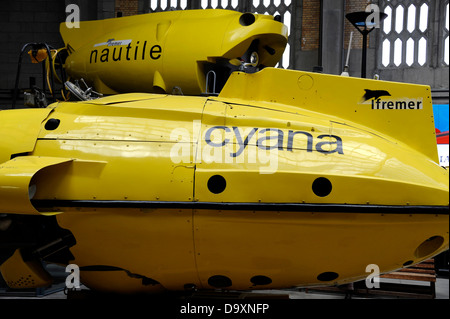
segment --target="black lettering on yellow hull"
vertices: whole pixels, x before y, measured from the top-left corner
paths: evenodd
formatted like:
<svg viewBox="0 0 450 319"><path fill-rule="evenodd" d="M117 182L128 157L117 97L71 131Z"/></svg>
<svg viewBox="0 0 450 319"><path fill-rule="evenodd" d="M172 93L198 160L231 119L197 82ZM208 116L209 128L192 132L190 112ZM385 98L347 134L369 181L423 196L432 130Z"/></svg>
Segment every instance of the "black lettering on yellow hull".
<svg viewBox="0 0 450 319"><path fill-rule="evenodd" d="M158 60L162 55L162 47L159 45L154 45L149 48L148 52L146 52L147 44L145 40L141 50L139 46L140 41L137 41L135 45L133 45L130 42L123 51L124 46L114 46L114 48L109 47L105 48L99 52L98 49L95 49L90 52L89 64L101 62L101 63L113 61L114 62L125 60L128 61L136 61L140 56L142 61L148 59L154 60Z"/></svg>
<svg viewBox="0 0 450 319"><path fill-rule="evenodd" d="M242 153L250 142L257 131L259 130L259 134L263 134L269 132L276 132L278 136L272 135L263 136L257 139L255 137L257 147L264 150L276 149L281 150L293 151L294 137L299 134L306 136L307 143L306 148L306 152L313 152L313 137L310 133L303 131L297 131L289 130L286 145L284 147L284 133L281 129L267 128L263 129L253 128L244 139L238 127L214 126L207 130L205 134L205 141L209 146L216 147L222 147L231 142L229 138L225 138L219 143L211 141L212 132L216 130L222 130L226 133L233 134L239 148L236 152L228 154L232 157L237 157ZM341 137L334 135L325 134L315 137L321 141L315 144L315 150L324 154L329 154L337 152L339 154L344 154L343 149L343 143ZM271 140L275 140L277 141L275 145L267 145L267 141ZM334 149L325 149L325 145L335 145ZM326 138L330 138L330 141L324 140Z"/></svg>

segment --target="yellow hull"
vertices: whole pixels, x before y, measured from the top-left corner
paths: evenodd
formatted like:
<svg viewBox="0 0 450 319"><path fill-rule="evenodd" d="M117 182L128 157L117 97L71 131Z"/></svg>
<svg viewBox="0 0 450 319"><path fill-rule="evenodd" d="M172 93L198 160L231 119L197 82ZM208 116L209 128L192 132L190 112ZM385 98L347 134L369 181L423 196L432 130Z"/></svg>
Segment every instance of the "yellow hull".
<svg viewBox="0 0 450 319"><path fill-rule="evenodd" d="M228 60L244 57L250 52L257 52L259 59L258 66L275 66L281 58L287 42L287 27L270 16L217 9L211 10L198 10L171 11L94 21L85 21L80 23L80 28L67 28L65 23L61 23L60 30L69 55L64 66L67 73L74 79L83 78L100 93L109 94L132 92L168 93L180 89L184 94L197 95L212 90L206 87L206 75L210 69L217 73L218 86L223 86L222 79L229 70Z"/></svg>
<svg viewBox="0 0 450 319"><path fill-rule="evenodd" d="M164 209L74 209L58 216L58 222L62 227L71 229L78 243L71 250L76 257L73 262L81 267L81 281L93 289L114 292L160 292L165 290L180 291L193 287L200 289L214 289L221 288L238 290L284 288L302 286L341 284L365 279L371 272L366 272L367 265L377 264L383 274L421 261L448 247L448 216L368 213L323 213L295 212ZM433 238L429 246L423 249L418 249L428 238ZM107 265L122 268L115 270L99 267Z"/></svg>
<svg viewBox="0 0 450 319"><path fill-rule="evenodd" d="M145 94L125 94L86 102L53 104L46 110L0 111L0 135L9 136L13 127L19 128L13 139L0 145L0 212L24 218L39 217L42 223L55 219L59 227L47 240L53 242L63 233L66 254L58 259L80 266L82 283L94 289L119 292L155 292L190 289L262 289L352 282L367 277L366 266L376 264L382 273L419 262L449 248L448 171L438 166L429 87L378 81L352 79L326 75L266 68L255 74L233 73L219 97L194 97ZM2 274L12 282L21 275L12 265L19 259L8 259L1 267ZM77 243L70 243L68 230ZM29 252L29 256L40 256L38 251ZM18 247L25 257L27 249ZM376 92L384 96L369 97Z"/></svg>

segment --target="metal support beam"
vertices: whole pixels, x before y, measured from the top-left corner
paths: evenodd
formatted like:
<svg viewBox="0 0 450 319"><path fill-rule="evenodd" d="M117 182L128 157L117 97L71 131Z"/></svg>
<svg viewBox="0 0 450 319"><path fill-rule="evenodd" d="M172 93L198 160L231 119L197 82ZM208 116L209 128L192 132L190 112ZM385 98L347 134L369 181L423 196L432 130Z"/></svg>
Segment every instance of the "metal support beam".
<svg viewBox="0 0 450 319"><path fill-rule="evenodd" d="M322 7L322 22L323 24L321 30L321 47L320 45L323 70L324 73L339 75L342 71L343 49L345 2L344 0L323 0Z"/></svg>

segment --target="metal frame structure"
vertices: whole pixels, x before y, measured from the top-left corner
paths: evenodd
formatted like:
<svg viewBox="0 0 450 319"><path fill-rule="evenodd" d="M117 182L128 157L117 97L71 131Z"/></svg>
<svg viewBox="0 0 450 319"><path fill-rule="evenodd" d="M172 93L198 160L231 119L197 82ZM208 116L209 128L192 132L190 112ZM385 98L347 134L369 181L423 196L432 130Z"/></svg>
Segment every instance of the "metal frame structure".
<svg viewBox="0 0 450 319"><path fill-rule="evenodd" d="M381 11L388 13L389 16L382 25L382 30L378 44L378 68L382 69L410 67L443 67L448 66L448 56L446 63L445 54L445 41L448 41L449 31L445 24L448 6L449 0L436 1L426 0L411 0L407 2L399 0L380 0L379 2ZM387 63L383 59L383 52L389 48L389 58ZM425 51L421 51L420 47L425 45ZM421 21L425 21L424 15L426 15L426 26ZM397 52L401 49L401 55ZM414 16L414 20L410 19Z"/></svg>

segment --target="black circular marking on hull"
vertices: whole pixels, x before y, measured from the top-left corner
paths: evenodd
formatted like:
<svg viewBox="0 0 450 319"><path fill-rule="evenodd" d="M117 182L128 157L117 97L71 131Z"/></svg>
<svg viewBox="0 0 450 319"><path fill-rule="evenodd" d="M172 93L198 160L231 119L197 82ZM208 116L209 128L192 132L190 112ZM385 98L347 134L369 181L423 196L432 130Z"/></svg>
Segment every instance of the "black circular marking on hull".
<svg viewBox="0 0 450 319"><path fill-rule="evenodd" d="M322 177L319 177L314 181L312 185L312 189L315 195L320 197L324 197L330 194L332 190L332 185L330 181L326 178Z"/></svg>
<svg viewBox="0 0 450 319"><path fill-rule="evenodd" d="M325 272L318 275L317 278L320 281L331 281L337 279L339 276L340 275L334 272Z"/></svg>
<svg viewBox="0 0 450 319"><path fill-rule="evenodd" d="M225 190L226 186L226 181L224 177L220 175L215 175L211 177L210 177L208 181L207 186L210 192L217 194L221 193Z"/></svg>
<svg viewBox="0 0 450 319"><path fill-rule="evenodd" d="M60 120L59 119L51 118L46 122L45 127L46 130L54 130L58 128L60 124Z"/></svg>
<svg viewBox="0 0 450 319"><path fill-rule="evenodd" d="M403 264L404 267L408 266L412 264L413 264L413 260L409 260L404 263Z"/></svg>
<svg viewBox="0 0 450 319"><path fill-rule="evenodd" d="M224 288L232 286L232 282L231 279L225 276L219 275L214 275L216 276L211 276L208 280L208 284L213 287L218 288Z"/></svg>
<svg viewBox="0 0 450 319"><path fill-rule="evenodd" d="M266 276L260 275L258 275L253 277L249 280L253 283L254 286L263 285L268 285L272 283L272 279Z"/></svg>

